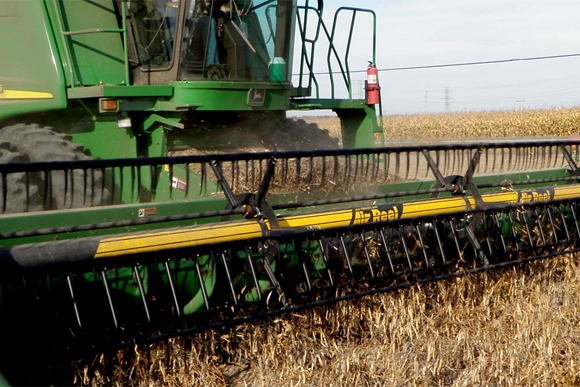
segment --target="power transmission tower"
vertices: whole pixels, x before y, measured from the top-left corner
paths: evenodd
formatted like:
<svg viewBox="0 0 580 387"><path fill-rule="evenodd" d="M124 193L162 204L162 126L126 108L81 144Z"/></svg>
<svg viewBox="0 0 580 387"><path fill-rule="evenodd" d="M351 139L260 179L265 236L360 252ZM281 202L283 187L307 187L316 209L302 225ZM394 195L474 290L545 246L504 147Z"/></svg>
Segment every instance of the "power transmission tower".
<svg viewBox="0 0 580 387"><path fill-rule="evenodd" d="M445 87L444 93L444 97L441 99L444 99L444 102L445 112L448 113L450 112L451 104L451 100L455 98L451 97L451 92L449 88L450 87Z"/></svg>
<svg viewBox="0 0 580 387"><path fill-rule="evenodd" d="M428 91L425 91L424 104L425 109L427 114L429 113L428 102Z"/></svg>

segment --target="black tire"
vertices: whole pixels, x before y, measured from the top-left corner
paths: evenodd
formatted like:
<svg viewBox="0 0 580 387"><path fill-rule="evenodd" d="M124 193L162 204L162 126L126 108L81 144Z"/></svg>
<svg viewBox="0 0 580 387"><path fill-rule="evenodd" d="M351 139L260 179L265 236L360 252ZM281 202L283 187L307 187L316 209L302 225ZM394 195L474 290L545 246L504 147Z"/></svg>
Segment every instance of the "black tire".
<svg viewBox="0 0 580 387"><path fill-rule="evenodd" d="M38 187L30 182L26 183L26 177L24 173L10 173L4 177L0 175L0 213L17 213L31 211L38 211L42 209ZM7 142L0 142L0 164L23 163L28 161L26 157L19 153L13 152L11 145Z"/></svg>
<svg viewBox="0 0 580 387"><path fill-rule="evenodd" d="M54 171L51 175L51 183L47 184L44 173L34 173L32 178L38 187L38 192L45 209L79 208L106 204L109 194L108 190L103 187L103 176L101 171L87 172L80 170L66 171ZM4 128L0 132L0 141L10 143L12 150L24 156L29 162L52 161L68 161L87 160L92 158L83 153L83 146L72 142L70 136L54 132L49 128L36 125L28 125L20 124Z"/></svg>
<svg viewBox="0 0 580 387"><path fill-rule="evenodd" d="M338 139L330 136L328 129L320 129L317 124L309 123L302 119L285 119L281 128L273 133L268 140L268 145L278 150L305 150L328 149L336 149L340 148Z"/></svg>

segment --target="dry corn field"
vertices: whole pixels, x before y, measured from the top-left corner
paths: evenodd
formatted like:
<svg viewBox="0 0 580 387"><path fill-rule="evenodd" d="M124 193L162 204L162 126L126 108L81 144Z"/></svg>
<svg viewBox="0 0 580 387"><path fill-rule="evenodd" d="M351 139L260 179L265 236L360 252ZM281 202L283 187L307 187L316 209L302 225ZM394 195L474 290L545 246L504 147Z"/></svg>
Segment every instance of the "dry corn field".
<svg viewBox="0 0 580 387"><path fill-rule="evenodd" d="M580 132L580 108L572 109L557 109L526 111L506 111L419 115L384 116L385 140L411 140L457 138L506 137L527 137L566 136ZM326 128L335 136L339 136L340 128L338 119L334 117L309 117L308 121L316 123L322 128Z"/></svg>
<svg viewBox="0 0 580 387"><path fill-rule="evenodd" d="M462 277L380 295L272 320L245 325L230 330L174 339L169 342L89 359L77 368L74 383L82 385L245 386L570 386L580 385L580 256L567 256L521 265L500 271ZM580 131L580 109L385 117L385 139L412 139L484 137L567 136ZM335 133L339 131L337 118L317 117L308 119Z"/></svg>

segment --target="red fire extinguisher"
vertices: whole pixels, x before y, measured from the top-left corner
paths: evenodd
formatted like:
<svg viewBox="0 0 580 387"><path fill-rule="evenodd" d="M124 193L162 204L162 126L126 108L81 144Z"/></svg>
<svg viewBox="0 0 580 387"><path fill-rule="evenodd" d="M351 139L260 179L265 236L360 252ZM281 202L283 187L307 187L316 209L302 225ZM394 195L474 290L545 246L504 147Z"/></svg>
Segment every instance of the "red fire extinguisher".
<svg viewBox="0 0 580 387"><path fill-rule="evenodd" d="M366 92L367 98L367 105L374 105L379 104L380 96L380 89L378 77L378 70L373 62L369 62L369 66L367 70Z"/></svg>

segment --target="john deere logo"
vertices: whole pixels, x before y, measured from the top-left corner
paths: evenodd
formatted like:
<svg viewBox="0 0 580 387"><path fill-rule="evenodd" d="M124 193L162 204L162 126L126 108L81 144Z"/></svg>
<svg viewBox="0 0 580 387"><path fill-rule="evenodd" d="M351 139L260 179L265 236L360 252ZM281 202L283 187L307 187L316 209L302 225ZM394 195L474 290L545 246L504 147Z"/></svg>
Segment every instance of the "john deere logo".
<svg viewBox="0 0 580 387"><path fill-rule="evenodd" d="M265 102L266 90L263 88L253 88L249 90L248 99L248 106L253 107L261 107L263 106Z"/></svg>

